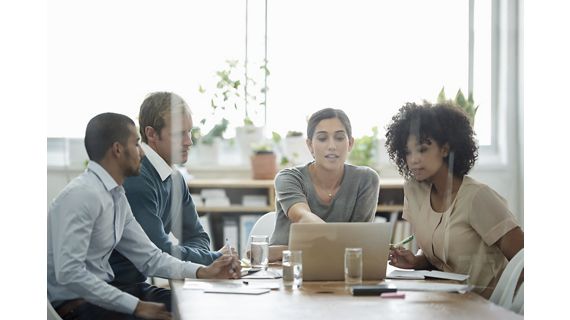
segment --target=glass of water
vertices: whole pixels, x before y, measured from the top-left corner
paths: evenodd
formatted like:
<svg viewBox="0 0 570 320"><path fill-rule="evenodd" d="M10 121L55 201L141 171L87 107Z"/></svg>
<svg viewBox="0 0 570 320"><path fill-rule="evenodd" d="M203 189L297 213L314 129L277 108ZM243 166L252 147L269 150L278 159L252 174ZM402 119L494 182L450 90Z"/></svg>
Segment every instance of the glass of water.
<svg viewBox="0 0 570 320"><path fill-rule="evenodd" d="M345 248L344 265L344 271L345 285L350 286L362 283L362 248Z"/></svg>
<svg viewBox="0 0 570 320"><path fill-rule="evenodd" d="M282 262L283 270L283 284L285 288L300 288L302 285L302 250L286 250L282 252L283 258Z"/></svg>
<svg viewBox="0 0 570 320"><path fill-rule="evenodd" d="M251 237L250 258L252 267L257 268L261 268L266 271L268 264L269 236L265 235L252 235Z"/></svg>

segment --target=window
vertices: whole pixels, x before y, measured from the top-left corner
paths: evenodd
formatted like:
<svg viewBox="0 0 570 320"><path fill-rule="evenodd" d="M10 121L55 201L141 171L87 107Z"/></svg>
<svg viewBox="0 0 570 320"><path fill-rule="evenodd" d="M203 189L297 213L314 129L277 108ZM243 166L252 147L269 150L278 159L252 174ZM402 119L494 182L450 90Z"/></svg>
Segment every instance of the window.
<svg viewBox="0 0 570 320"><path fill-rule="evenodd" d="M89 3L74 1L52 1L48 3L48 118L47 137L83 137L87 122L96 114L109 111L126 114L136 121L139 107L147 93L161 90L177 92L186 99L199 120L209 112L209 105L198 106L193 103L199 95L198 87L213 78L215 71L223 67L226 59L237 59L243 55L244 21L244 2L232 0L216 1L179 1L157 2L132 0L124 1L103 0Z"/></svg>
<svg viewBox="0 0 570 320"><path fill-rule="evenodd" d="M448 96L454 96L460 87L466 93L469 87L469 0L405 1L292 1L268 1L267 15L268 57L269 61L267 127L282 134L290 130L305 131L305 117L323 107L337 107L346 110L353 123L355 137L368 133L376 125L383 136L384 128L398 108L408 101L434 100L444 85ZM198 93L198 86L213 84L215 70L220 70L228 59L244 60L245 1L226 0L218 1L150 3L133 0L120 2L106 0L91 4L68 1L49 2L48 7L49 68L48 137L82 137L87 121L97 113L109 111L124 113L136 120L141 101L148 92L162 90L178 92L189 102L195 115L195 122L210 115L209 101ZM476 1L474 25L475 32L473 86L476 101L480 106L476 120L476 129L481 144L491 144L491 0ZM263 58L265 3L261 0L250 0L249 25L248 29L250 69Z"/></svg>
<svg viewBox="0 0 570 320"><path fill-rule="evenodd" d="M324 107L337 107L346 110L353 123L355 136L369 134L373 126L379 126L381 135L391 118L404 103L409 101L420 102L424 99L435 101L440 89L445 86L447 97L453 97L459 88L467 95L469 83L469 1L431 1L410 0L393 2L370 1L301 1L271 2L268 9L269 31L269 66L272 73L269 79L268 125L279 132L290 130L304 131L305 123L301 121L281 121L296 115L297 119ZM481 144L490 143L490 5L488 0L485 6L478 7L476 12L475 100L480 106L476 122L476 128Z"/></svg>

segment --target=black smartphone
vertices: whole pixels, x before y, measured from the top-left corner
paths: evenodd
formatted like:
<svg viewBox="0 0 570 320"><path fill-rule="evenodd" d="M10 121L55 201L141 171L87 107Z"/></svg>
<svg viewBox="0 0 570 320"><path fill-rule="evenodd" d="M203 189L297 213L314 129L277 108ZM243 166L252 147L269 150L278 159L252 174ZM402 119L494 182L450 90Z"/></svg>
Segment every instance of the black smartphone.
<svg viewBox="0 0 570 320"><path fill-rule="evenodd" d="M356 285L351 287L351 292L353 296L377 296L385 292L397 292L397 287L393 284L380 284L376 285Z"/></svg>

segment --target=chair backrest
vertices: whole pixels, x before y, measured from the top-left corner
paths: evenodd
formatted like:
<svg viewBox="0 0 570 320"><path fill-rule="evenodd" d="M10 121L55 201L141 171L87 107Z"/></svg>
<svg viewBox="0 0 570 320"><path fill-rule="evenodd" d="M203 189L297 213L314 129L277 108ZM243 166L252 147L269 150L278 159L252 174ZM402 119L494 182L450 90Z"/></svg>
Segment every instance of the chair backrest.
<svg viewBox="0 0 570 320"><path fill-rule="evenodd" d="M247 245L248 250L249 248L251 239L251 235L268 235L270 239L275 229L276 217L276 212L268 212L261 216L256 222L253 226L248 236Z"/></svg>
<svg viewBox="0 0 570 320"><path fill-rule="evenodd" d="M519 278L524 267L524 247L510 260L499 280L496 287L489 300L498 305L516 312L521 313L523 312L524 304L524 290L522 284L517 293L515 292Z"/></svg>
<svg viewBox="0 0 570 320"><path fill-rule="evenodd" d="M49 300L47 300L47 320L63 320L55 310L51 304Z"/></svg>

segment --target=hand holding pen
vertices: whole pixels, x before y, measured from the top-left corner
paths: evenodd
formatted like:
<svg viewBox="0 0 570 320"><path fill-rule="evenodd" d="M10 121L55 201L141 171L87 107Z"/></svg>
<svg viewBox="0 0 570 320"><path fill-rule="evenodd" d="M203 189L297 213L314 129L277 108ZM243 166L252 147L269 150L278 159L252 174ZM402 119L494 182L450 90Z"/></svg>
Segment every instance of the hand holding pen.
<svg viewBox="0 0 570 320"><path fill-rule="evenodd" d="M232 265L230 268L230 272L233 274L237 274L237 279L238 278L239 278L241 271L241 264L236 254L235 256L234 256L232 247L230 243L228 238L226 238L226 247L228 254L232 259ZM237 269L237 273L236 272Z"/></svg>
<svg viewBox="0 0 570 320"><path fill-rule="evenodd" d="M414 269L417 263L415 255L410 251L401 246L410 242L414 239L414 235L412 235L394 244L390 244L389 263L391 265L399 268L410 269Z"/></svg>
<svg viewBox="0 0 570 320"><path fill-rule="evenodd" d="M394 244L390 244L390 250L394 250L410 242L414 239L414 235L413 234L408 237Z"/></svg>

